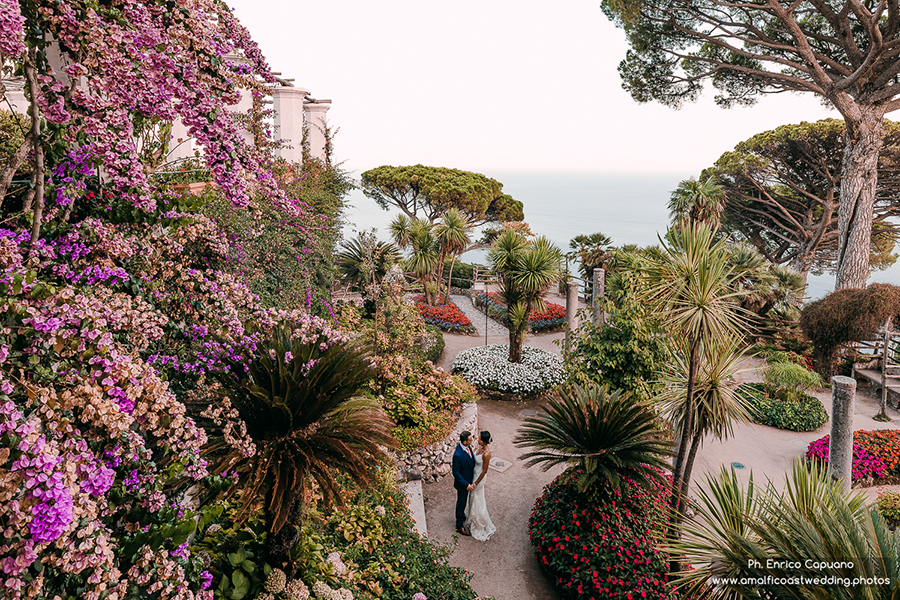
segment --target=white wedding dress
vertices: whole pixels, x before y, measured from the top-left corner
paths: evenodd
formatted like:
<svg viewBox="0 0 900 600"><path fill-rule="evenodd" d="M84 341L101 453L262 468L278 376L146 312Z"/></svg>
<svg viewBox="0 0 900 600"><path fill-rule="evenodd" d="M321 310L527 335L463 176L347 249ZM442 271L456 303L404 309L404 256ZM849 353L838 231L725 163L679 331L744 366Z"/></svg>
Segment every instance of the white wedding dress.
<svg viewBox="0 0 900 600"><path fill-rule="evenodd" d="M469 530L473 538L482 541L486 541L497 531L491 520L486 507L485 496L485 477L481 481L469 494L466 515L466 526ZM483 471L483 455L475 455L476 464L474 474L474 478L476 481Z"/></svg>

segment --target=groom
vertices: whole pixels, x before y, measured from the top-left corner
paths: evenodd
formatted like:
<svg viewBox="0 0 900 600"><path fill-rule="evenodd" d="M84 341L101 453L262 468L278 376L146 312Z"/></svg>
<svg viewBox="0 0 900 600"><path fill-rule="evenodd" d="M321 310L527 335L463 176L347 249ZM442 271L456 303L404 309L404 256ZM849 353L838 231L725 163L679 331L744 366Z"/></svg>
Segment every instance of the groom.
<svg viewBox="0 0 900 600"><path fill-rule="evenodd" d="M455 450L452 460L452 471L454 478L454 486L457 491L456 516L456 531L460 534L466 536L471 535L468 529L464 526L467 501L469 491L473 490L475 486L472 482L474 478L475 459L470 446L472 439L470 431L462 431L460 435L460 443Z"/></svg>

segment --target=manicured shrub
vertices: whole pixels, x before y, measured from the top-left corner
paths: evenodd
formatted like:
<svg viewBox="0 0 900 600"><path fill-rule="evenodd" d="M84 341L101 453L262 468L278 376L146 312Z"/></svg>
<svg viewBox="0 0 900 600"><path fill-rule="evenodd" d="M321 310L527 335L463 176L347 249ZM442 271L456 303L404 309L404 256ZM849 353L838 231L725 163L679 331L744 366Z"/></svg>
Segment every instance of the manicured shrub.
<svg viewBox="0 0 900 600"><path fill-rule="evenodd" d="M422 348L425 360L435 363L439 360L443 353L445 345L445 341L441 332L440 328L434 325L426 324L426 333L422 342Z"/></svg>
<svg viewBox="0 0 900 600"><path fill-rule="evenodd" d="M805 336L813 342L817 371L827 378L835 372L840 345L852 341L866 341L874 336L878 328L884 324L889 317L894 317L894 322L900 311L900 287L875 283L864 289L846 289L838 290L806 306L801 314L800 326Z"/></svg>
<svg viewBox="0 0 900 600"><path fill-rule="evenodd" d="M602 502L590 501L588 496L578 491L579 470L569 469L546 487L535 505L529 521L529 534L537 559L545 570L553 577L560 592L567 599L609 598L616 599L667 599L675 597L668 580L666 555L659 550L666 521L666 486L655 482L647 489L629 485L623 494L608 488Z"/></svg>
<svg viewBox="0 0 900 600"><path fill-rule="evenodd" d="M853 481L869 478L877 479L884 477L887 472L887 468L881 457L868 451L864 445L857 442L855 432L854 437L852 472ZM822 463L823 467L827 466L829 458L829 442L830 436L826 436L814 441L808 447L807 456L809 460Z"/></svg>
<svg viewBox="0 0 900 600"><path fill-rule="evenodd" d="M522 363L511 363L508 359L508 346L503 344L480 346L459 352L451 367L451 372L459 374L476 388L514 394L534 394L563 383L566 377L565 369L561 357L548 351L528 346L522 348Z"/></svg>
<svg viewBox="0 0 900 600"><path fill-rule="evenodd" d="M370 382L366 392L368 396L378 399L388 414L397 423L392 433L401 445L401 450L409 450L437 441L450 433L451 423L450 413L463 402L470 401L476 397L476 390L462 378L437 369L431 363L411 359L399 354L381 355L377 358L379 376Z"/></svg>
<svg viewBox="0 0 900 600"><path fill-rule="evenodd" d="M760 384L741 384L736 392L740 393L749 406L752 419L756 423L785 430L806 432L816 430L828 420L828 416L821 402L816 397L803 395L799 400L783 400L769 395L765 387Z"/></svg>
<svg viewBox="0 0 900 600"><path fill-rule="evenodd" d="M430 306L426 303L424 295L417 295L414 299L416 306L425 322L428 324L434 325L445 331L460 332L470 332L475 330L469 318L450 300L445 304L434 306Z"/></svg>
<svg viewBox="0 0 900 600"><path fill-rule="evenodd" d="M900 493L896 492L884 492L879 494L877 506L882 516L891 527L895 527L900 526Z"/></svg>

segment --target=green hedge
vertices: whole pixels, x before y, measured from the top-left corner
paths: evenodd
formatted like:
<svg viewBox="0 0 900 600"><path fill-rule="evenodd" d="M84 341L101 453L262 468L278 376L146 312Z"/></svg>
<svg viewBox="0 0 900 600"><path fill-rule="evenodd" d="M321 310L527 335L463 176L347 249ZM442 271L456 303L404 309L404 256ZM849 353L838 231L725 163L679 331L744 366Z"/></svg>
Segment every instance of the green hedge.
<svg viewBox="0 0 900 600"><path fill-rule="evenodd" d="M425 327L428 334L422 345L425 360L435 363L439 360L442 355L445 345L445 341L443 337L441 329L435 325L430 324L426 324Z"/></svg>
<svg viewBox="0 0 900 600"><path fill-rule="evenodd" d="M803 432L814 431L819 428L828 420L828 416L821 402L813 396L804 395L800 401L787 401L769 397L762 384L751 383L739 385L737 392L743 396L750 408L753 421L759 424L785 430Z"/></svg>

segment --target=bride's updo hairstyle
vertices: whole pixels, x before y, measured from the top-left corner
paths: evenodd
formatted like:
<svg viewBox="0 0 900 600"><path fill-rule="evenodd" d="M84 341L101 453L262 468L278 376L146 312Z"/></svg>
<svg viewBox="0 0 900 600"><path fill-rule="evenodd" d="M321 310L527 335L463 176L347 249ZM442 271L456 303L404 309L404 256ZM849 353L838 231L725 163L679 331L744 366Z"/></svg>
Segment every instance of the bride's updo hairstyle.
<svg viewBox="0 0 900 600"><path fill-rule="evenodd" d="M485 444L489 444L493 441L492 440L490 432L485 430L480 432L480 440Z"/></svg>

